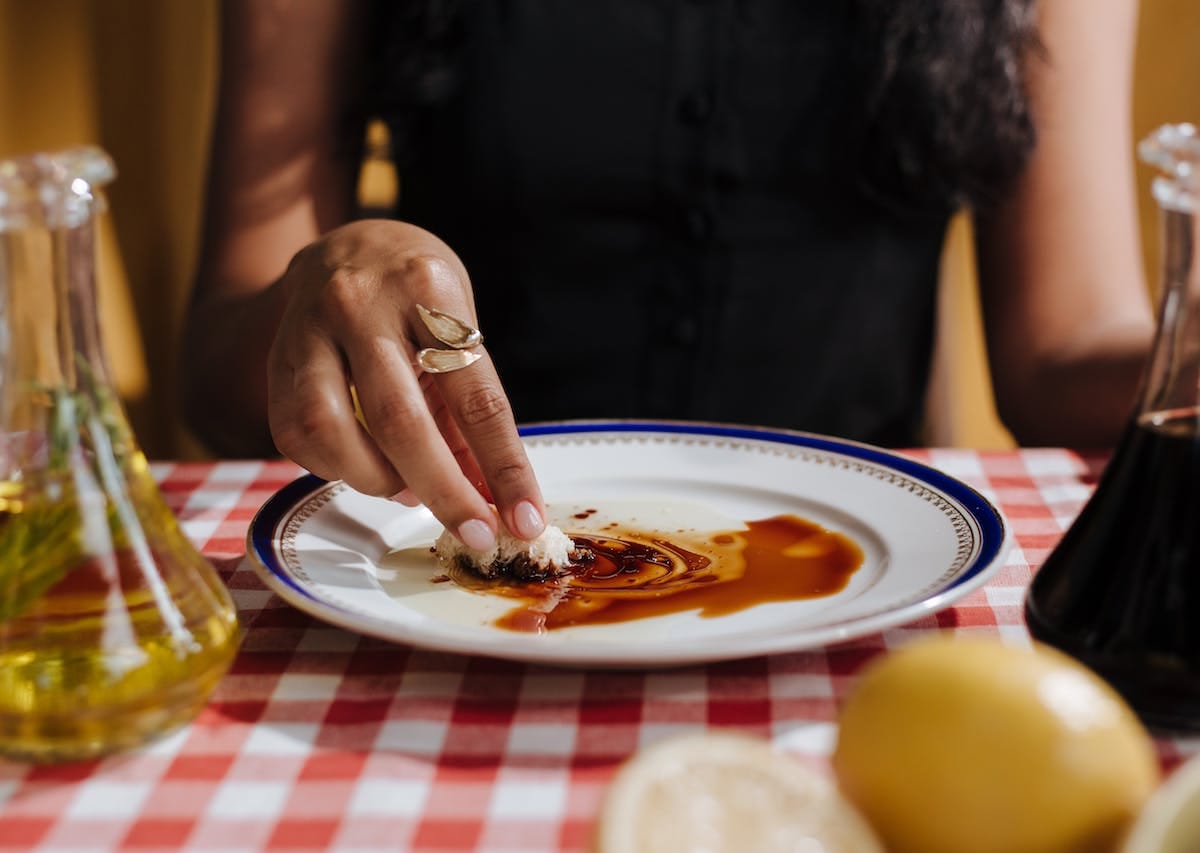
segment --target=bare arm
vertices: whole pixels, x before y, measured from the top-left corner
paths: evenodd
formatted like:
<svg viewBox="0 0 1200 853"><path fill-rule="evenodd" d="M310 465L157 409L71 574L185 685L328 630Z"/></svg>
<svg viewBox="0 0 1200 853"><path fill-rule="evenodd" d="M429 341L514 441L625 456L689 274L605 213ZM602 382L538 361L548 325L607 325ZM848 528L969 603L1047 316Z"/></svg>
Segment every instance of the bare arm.
<svg viewBox="0 0 1200 853"><path fill-rule="evenodd" d="M1142 273L1137 225L1130 113L1132 65L1137 13L1136 0L1118 0L1097 4L1084 0L1058 0L1041 4L1041 34L1049 58L1034 61L1032 96L1039 143L1013 197L992 215L981 217L977 227L981 293L999 414L1021 443L1092 447L1111 446L1130 414L1154 326Z"/></svg>
<svg viewBox="0 0 1200 853"><path fill-rule="evenodd" d="M188 318L184 371L188 422L212 448L227 455L263 455L275 452L267 426L266 359L287 295L275 284L296 252L351 216L355 163L343 120L347 106L345 99L359 71L352 46L361 25L360 3L244 1L222 4L220 83L210 159L205 224L198 273Z"/></svg>
<svg viewBox="0 0 1200 853"><path fill-rule="evenodd" d="M533 538L544 528L544 505L499 380L487 355L467 369L434 377L414 369L416 349L438 344L417 319L417 303L475 322L468 274L453 251L434 235L406 223L382 220L349 222L357 163L356 128L346 128L347 94L357 91L364 36L363 4L329 0L229 0L223 7L221 80L213 146L202 258L189 318L184 375L188 417L203 439L225 455L264 455L276 448L321 477L342 480L365 493L421 503L472 548L487 549L498 524L483 495L493 498L505 526L520 537ZM352 388L356 390L363 421L356 416Z"/></svg>

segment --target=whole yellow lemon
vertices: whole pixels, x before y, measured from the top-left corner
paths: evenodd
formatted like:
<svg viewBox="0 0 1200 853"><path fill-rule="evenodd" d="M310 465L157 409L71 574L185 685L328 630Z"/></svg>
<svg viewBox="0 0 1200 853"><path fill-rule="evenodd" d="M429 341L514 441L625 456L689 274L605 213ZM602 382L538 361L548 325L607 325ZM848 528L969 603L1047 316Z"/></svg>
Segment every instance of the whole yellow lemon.
<svg viewBox="0 0 1200 853"><path fill-rule="evenodd" d="M1160 771L1152 739L1124 701L1100 678L1074 660L1048 647L1018 648L997 641L939 636L910 644L875 661L865 669L840 712L833 766L840 788L873 825L890 850L907 853L1059 853L1111 850L1158 782Z"/></svg>

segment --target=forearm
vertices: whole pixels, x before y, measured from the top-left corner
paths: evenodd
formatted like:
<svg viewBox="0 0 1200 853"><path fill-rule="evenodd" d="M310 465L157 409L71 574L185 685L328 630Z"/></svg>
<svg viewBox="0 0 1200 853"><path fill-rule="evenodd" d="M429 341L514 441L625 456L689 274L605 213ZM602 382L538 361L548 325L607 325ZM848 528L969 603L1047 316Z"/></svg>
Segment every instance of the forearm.
<svg viewBox="0 0 1200 853"><path fill-rule="evenodd" d="M196 298L188 312L182 369L182 390L183 412L187 424L209 449L227 458L274 456L276 451L270 435L267 419L267 357L285 304L277 285L251 294L218 298Z"/></svg>
<svg viewBox="0 0 1200 853"><path fill-rule="evenodd" d="M1105 330L1093 340L1076 347L1025 359L995 377L995 392L999 415L1020 444L1035 446L1065 446L1077 448L1109 448L1115 444L1134 411L1144 371L1152 330L1146 323L1134 322Z"/></svg>
<svg viewBox="0 0 1200 853"><path fill-rule="evenodd" d="M1006 198L976 217L977 257L989 356L1000 415L1021 443L1111 447L1130 415L1155 326L1144 282L1138 236L1130 103L1136 0L1120 0L1098 5L1079 0L1063 0L1039 6L1039 25L1047 59L1031 65L1030 86L1039 140L1020 179Z"/></svg>
<svg viewBox="0 0 1200 853"><path fill-rule="evenodd" d="M264 455L275 452L267 424L266 362L287 300L278 281L295 254L330 229L350 219L362 134L351 93L360 92L367 4L325 0L280 5L272 0L228 0L221 8L220 74L206 192L204 231L194 292L188 313L181 370L183 411L191 427L210 448L226 456Z"/></svg>

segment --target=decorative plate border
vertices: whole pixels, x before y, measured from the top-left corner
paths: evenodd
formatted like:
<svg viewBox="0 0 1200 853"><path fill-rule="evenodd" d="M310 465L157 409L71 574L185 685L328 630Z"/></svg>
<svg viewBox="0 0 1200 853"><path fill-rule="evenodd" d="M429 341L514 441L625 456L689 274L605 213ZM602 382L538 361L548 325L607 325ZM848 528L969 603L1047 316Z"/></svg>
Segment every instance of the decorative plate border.
<svg viewBox="0 0 1200 853"><path fill-rule="evenodd" d="M968 582L991 565L1007 542L1007 527L999 510L979 492L959 480L918 461L868 444L797 431L693 422L608 420L534 424L520 429L526 439L547 439L556 444L617 443L615 437L605 442L602 433L641 433L650 441L678 443L678 435L688 436L693 444L750 450L854 470L902 487L935 506L947 516L953 526L958 549L950 568L913 598L917 601L958 575L946 591Z"/></svg>
<svg viewBox="0 0 1200 853"><path fill-rule="evenodd" d="M618 420L544 423L523 427L520 432L532 446L606 444L637 442L723 447L799 459L863 473L905 489L934 506L950 520L956 539L956 554L950 566L937 579L903 600L854 618L855 624L920 604L930 612L962 585L977 582L983 572L996 568L995 563L1007 547L1009 532L1000 512L976 490L954 478L918 461L865 444L797 431L690 422ZM302 566L293 543L303 524L348 486L340 482L327 482L309 473L287 485L270 498L253 518L247 536L247 553L265 577L326 609L350 616L375 618L347 602L316 595L304 584L316 584Z"/></svg>

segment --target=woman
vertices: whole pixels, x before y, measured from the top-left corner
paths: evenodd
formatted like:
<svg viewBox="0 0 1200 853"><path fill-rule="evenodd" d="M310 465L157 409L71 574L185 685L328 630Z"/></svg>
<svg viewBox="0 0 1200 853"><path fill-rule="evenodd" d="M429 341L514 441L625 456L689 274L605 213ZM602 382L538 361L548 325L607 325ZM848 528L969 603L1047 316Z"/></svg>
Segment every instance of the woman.
<svg viewBox="0 0 1200 853"><path fill-rule="evenodd" d="M927 378L938 258L947 217L960 206L973 207L988 346L1000 415L1022 443L1108 444L1123 424L1153 328L1138 263L1128 109L1136 3L1057 0L1036 10L1029 0L798 3L794 0L622 0L593 4L548 0L428 0L369 8L338 3L236 2L224 7L222 70L201 268L189 320L185 391L196 431L222 452L260 454L274 445L314 473L408 503L422 502L469 546L487 548L497 530L486 496L511 532L530 539L543 529L544 506L513 421L592 416L693 418L777 425L895 445L913 441ZM397 220L351 221L361 122L370 113L392 123L402 184ZM487 335L479 362L436 376L414 368L417 349L444 347L418 318L418 303L458 317Z"/></svg>

